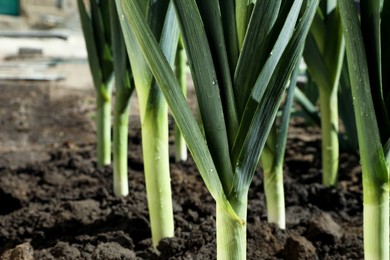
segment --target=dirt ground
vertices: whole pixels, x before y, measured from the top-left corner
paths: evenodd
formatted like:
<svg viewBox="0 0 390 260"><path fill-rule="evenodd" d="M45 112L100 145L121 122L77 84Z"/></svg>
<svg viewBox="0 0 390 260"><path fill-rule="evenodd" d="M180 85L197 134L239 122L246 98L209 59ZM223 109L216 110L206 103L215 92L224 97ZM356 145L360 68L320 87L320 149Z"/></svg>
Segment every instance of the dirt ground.
<svg viewBox="0 0 390 260"><path fill-rule="evenodd" d="M160 255L156 255L152 249L144 182L139 121L135 115L131 117L129 140L129 175L130 195L125 198L117 198L112 195L112 167L97 169L95 152L94 101L93 90L64 88L58 83L26 82L1 82L0 102L0 255L12 253L6 251L25 242L30 243L18 247L14 254L34 255L34 259L215 259L215 204L205 187L192 160L175 164L171 154L171 168L176 237L164 240L159 244ZM337 188L326 188L321 185L319 128L307 127L298 117L290 130L285 162L285 189L287 213L287 227L285 231L267 223L261 172L256 173L249 195L248 220L248 259L363 259L362 238L362 211L361 170L356 155L341 154L340 182Z"/></svg>

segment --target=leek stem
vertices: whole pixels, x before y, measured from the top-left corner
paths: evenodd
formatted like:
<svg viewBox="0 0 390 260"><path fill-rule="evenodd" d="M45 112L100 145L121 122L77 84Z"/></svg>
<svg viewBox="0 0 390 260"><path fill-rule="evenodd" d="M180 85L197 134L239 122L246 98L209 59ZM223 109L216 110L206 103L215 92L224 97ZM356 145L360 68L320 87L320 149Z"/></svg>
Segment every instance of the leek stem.
<svg viewBox="0 0 390 260"><path fill-rule="evenodd" d="M175 129L174 127L175 135L175 161L177 162L182 161L186 161L188 157L187 146L185 141L177 125L175 123Z"/></svg>
<svg viewBox="0 0 390 260"><path fill-rule="evenodd" d="M113 188L115 196L127 196L129 191L128 188L128 127L129 121L130 101L130 97L123 111L121 109L123 105L118 101L116 101L115 106L114 122L113 135L113 162L114 171L113 178Z"/></svg>
<svg viewBox="0 0 390 260"><path fill-rule="evenodd" d="M336 185L337 181L337 177L339 160L339 143L338 134L339 130L338 121L338 108L337 87L330 92L324 87L320 87L319 90L320 101L321 123L322 145L322 181L325 186L332 186Z"/></svg>
<svg viewBox="0 0 390 260"><path fill-rule="evenodd" d="M267 218L269 223L274 223L278 225L280 229L285 229L285 201L284 197L283 174L283 167L273 167L271 171L264 171L264 188L266 196L267 214Z"/></svg>
<svg viewBox="0 0 390 260"><path fill-rule="evenodd" d="M180 41L178 45L178 50L176 55L175 66L176 77L178 80L183 94L186 98L187 91L186 72L186 58L185 51ZM186 143L176 123L175 124L175 129L174 127L175 135L175 158L176 162L182 161L186 161L188 156Z"/></svg>
<svg viewBox="0 0 390 260"><path fill-rule="evenodd" d="M174 227L171 188L170 180L169 157L168 128L168 110L164 99L159 89L154 85L155 89L150 90L150 95L156 95L159 100L149 103L152 108L146 109L142 124L142 141L145 179L151 229L153 245L156 247L162 238L174 236Z"/></svg>
<svg viewBox="0 0 390 260"><path fill-rule="evenodd" d="M249 19L251 14L250 11L249 5L249 1L245 0L237 0L236 3L236 23L238 42L238 46L239 50L241 50L245 36L245 35L247 28Z"/></svg>
<svg viewBox="0 0 390 260"><path fill-rule="evenodd" d="M372 183L366 175L368 174L363 174L363 185L364 205L363 210L364 242L364 249L365 259L369 260L372 259L389 259L389 188L387 183L380 185L377 183Z"/></svg>
<svg viewBox="0 0 390 260"><path fill-rule="evenodd" d="M217 260L246 260L246 224L247 223L243 224L232 218L220 204L217 201L216 206L216 227L217 233ZM247 196L242 196L244 197L239 206L240 207L234 207L235 211L240 218L246 221L247 207Z"/></svg>
<svg viewBox="0 0 390 260"><path fill-rule="evenodd" d="M97 130L97 148L98 166L103 166L111 164L111 97L104 97L98 90L96 94L97 106L96 118ZM109 85L106 92L111 94L111 88Z"/></svg>

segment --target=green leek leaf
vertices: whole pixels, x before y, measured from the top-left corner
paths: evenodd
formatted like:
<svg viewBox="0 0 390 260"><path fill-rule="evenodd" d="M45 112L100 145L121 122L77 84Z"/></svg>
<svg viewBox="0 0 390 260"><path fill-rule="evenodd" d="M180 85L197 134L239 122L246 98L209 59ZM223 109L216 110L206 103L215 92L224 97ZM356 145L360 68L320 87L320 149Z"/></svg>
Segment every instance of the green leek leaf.
<svg viewBox="0 0 390 260"><path fill-rule="evenodd" d="M249 121L249 125L247 132L241 146L235 169L234 190L238 190L247 189L251 181L261 153L266 141L269 132L276 115L281 98L286 84L294 67L298 65L304 45L304 40L307 34L318 4L318 0L308 1L304 12L295 29L291 38L283 52L281 57L275 67L271 66L273 72L268 82L266 90L260 100L258 94L256 87L253 89L250 102L247 106L251 106L257 103L256 109L251 120ZM292 13L300 11L300 4L292 8ZM248 124L247 122L240 124L240 131L242 126ZM251 113L247 109L245 113ZM263 70L268 69L266 66Z"/></svg>
<svg viewBox="0 0 390 260"><path fill-rule="evenodd" d="M390 87L382 85L382 54L381 37L389 37L387 31L381 35L381 10L382 8L381 3L388 2L381 0L361 0L361 25L364 43L367 56L367 61L370 67L369 73L369 77L371 89L371 93L374 101L374 107L378 118L384 119L379 121L380 129L381 142L385 143L390 135L390 118L387 110L386 109L386 105L384 97L384 89L388 89ZM384 74L388 74L388 71L383 70ZM383 48L389 48L388 46L384 45Z"/></svg>
<svg viewBox="0 0 390 260"><path fill-rule="evenodd" d="M230 71L232 77L234 73L238 59L239 53L238 41L237 34L237 30L235 20L235 4L234 0L219 0L222 23L224 26L225 43L226 45Z"/></svg>
<svg viewBox="0 0 390 260"><path fill-rule="evenodd" d="M219 7L218 0L202 1L197 1L198 6L206 32L215 68L217 74L222 103L225 113L225 120L227 124L227 128L229 145L232 145L238 128L238 121L231 76L226 47L225 40L224 31L221 18L221 13Z"/></svg>
<svg viewBox="0 0 390 260"><path fill-rule="evenodd" d="M174 0L178 16L182 29L183 39L194 83L200 111L204 127L207 144L225 191L229 191L231 187L233 172L232 166L230 162L227 131L219 87L220 83L217 76L212 58L211 52L201 18L200 14L196 5L195 0Z"/></svg>
<svg viewBox="0 0 390 260"><path fill-rule="evenodd" d="M284 51L290 40L290 38L294 31L295 26L302 4L302 1L295 1L288 14L287 18L285 19L283 28L282 28L268 59L264 65L252 89L251 96L246 102L247 102L241 118L239 130L233 147L231 153L232 163L235 165L241 152L246 153L243 148L243 144L247 135L247 132L254 116L253 110L254 111L262 99L264 93L269 86L270 79L275 73L275 69Z"/></svg>
<svg viewBox="0 0 390 260"><path fill-rule="evenodd" d="M121 29L118 15L114 1L110 1L109 9L110 11L109 16L110 18L112 43L115 79L117 86L122 86L118 89L117 87L116 102L122 106L119 110L123 112L127 108L130 97L134 89L134 84L131 84L131 80L132 76L129 66L129 62L126 47Z"/></svg>
<svg viewBox="0 0 390 260"><path fill-rule="evenodd" d="M113 69L112 55L110 47L111 43L109 19L103 19L103 14L106 18L108 15L108 10L107 0L98 1L90 1L91 5L91 17L92 23L94 30L94 35L97 47L98 54L99 61L101 68L103 80L104 81L110 77L112 73Z"/></svg>
<svg viewBox="0 0 390 260"><path fill-rule="evenodd" d="M330 73L319 48L320 43L318 45L313 35L314 34L309 33L307 37L304 52L305 61L307 65L308 70L319 86L323 86L325 87L332 86L330 77Z"/></svg>
<svg viewBox="0 0 390 260"><path fill-rule="evenodd" d="M276 1L272 0L267 0L265 1L258 1L253 9L253 13L248 26L248 31L252 32L246 35L235 72L234 77L234 84L237 103L237 109L241 117L247 100L250 94L252 88L266 60L269 56L269 48L268 43L271 30L279 14L279 10L281 5L281 0ZM253 63L253 57L260 57L257 61Z"/></svg>
<svg viewBox="0 0 390 260"><path fill-rule="evenodd" d="M94 32L93 27L91 23L91 20L88 14L84 3L82 0L78 0L77 3L81 21L81 25L84 33L86 43L86 47L89 54L88 59L90 65L93 69L91 71L94 84L95 87L100 86L102 82L102 76L99 59L98 58L98 54L94 36Z"/></svg>
<svg viewBox="0 0 390 260"><path fill-rule="evenodd" d="M241 50L246 32L247 31L247 27L251 14L251 7L252 1L244 0L237 0L235 1L236 7L235 5L236 15L236 26L237 30L238 42L239 51Z"/></svg>

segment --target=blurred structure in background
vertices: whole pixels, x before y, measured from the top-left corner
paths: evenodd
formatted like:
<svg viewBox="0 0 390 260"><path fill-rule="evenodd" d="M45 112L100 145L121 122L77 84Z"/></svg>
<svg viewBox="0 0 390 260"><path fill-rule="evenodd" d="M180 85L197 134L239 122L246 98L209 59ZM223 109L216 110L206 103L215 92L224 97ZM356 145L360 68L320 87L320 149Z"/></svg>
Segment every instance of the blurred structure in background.
<svg viewBox="0 0 390 260"><path fill-rule="evenodd" d="M18 0L0 0L0 14L5 15L9 15L18 16L20 13L20 1Z"/></svg>
<svg viewBox="0 0 390 260"><path fill-rule="evenodd" d="M75 25L73 17L77 14L77 6L76 1L72 0L0 0L0 30L11 30L30 29L41 30L57 28L66 28L78 26L78 22ZM69 24L72 20L74 24Z"/></svg>

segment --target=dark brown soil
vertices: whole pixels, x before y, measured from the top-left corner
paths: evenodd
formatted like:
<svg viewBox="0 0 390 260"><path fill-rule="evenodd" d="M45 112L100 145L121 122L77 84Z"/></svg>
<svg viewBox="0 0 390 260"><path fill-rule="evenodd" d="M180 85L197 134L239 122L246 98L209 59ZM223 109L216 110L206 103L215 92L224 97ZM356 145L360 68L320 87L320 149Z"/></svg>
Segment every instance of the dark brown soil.
<svg viewBox="0 0 390 260"><path fill-rule="evenodd" d="M117 198L112 195L112 167L98 169L96 165L95 144L88 139L78 139L61 140L54 146L46 147L40 160L33 160L28 163L0 159L0 255L19 244L30 242L35 259L215 259L215 204L204 185L192 160L181 163L174 163L172 158L171 168L176 237L162 240L159 246L160 255L156 255L151 247L150 230L145 192L139 123L133 120L129 137L129 175L130 195L125 198ZM326 188L321 185L320 146L319 128L306 126L296 118L290 132L285 162L285 189L287 213L287 227L285 231L267 223L261 172L256 173L249 193L247 247L249 259L363 259L362 236L362 207L361 170L356 155L341 154L340 177L338 188ZM79 117L87 117L87 110L71 110ZM3 117L0 122L2 128L15 121ZM90 119L78 122L81 130ZM64 121L57 118L58 122L71 124L71 120ZM32 131L22 125L21 131ZM26 149L22 154L35 153ZM15 131L14 127L9 127L8 132ZM64 104L57 109L64 109Z"/></svg>

